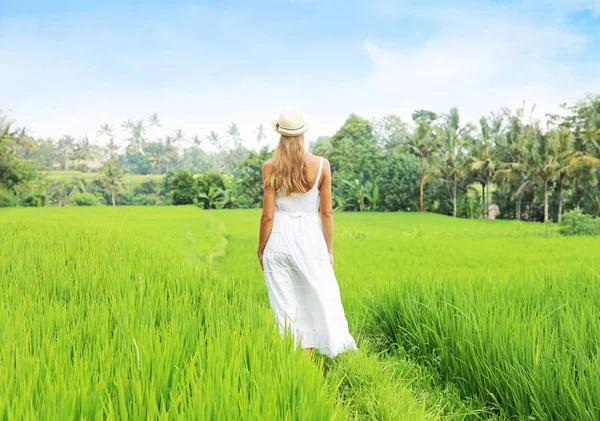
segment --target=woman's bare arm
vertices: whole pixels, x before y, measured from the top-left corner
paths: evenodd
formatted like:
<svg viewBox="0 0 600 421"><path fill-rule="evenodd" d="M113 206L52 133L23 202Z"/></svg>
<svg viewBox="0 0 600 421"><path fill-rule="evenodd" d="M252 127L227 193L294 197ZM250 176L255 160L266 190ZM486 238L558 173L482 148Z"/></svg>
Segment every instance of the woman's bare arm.
<svg viewBox="0 0 600 421"><path fill-rule="evenodd" d="M263 205L262 214L260 222L260 228L258 248L257 252L260 262L262 268L263 266L263 253L273 226L275 205L275 201L276 193L275 189L271 187L272 188L265 188L263 196ZM268 161L264 163L262 169L263 183L272 172L272 164Z"/></svg>
<svg viewBox="0 0 600 421"><path fill-rule="evenodd" d="M322 179L320 183L320 211L323 233L329 254L331 264L333 265L333 217L331 182L331 169L328 160L324 160L322 175Z"/></svg>

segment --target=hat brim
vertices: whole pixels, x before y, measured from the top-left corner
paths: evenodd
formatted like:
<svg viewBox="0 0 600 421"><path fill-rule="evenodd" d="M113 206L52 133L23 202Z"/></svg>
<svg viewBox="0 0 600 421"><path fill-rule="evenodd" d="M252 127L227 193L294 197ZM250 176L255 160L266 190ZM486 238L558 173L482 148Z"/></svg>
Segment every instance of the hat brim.
<svg viewBox="0 0 600 421"><path fill-rule="evenodd" d="M278 133L285 136L297 136L302 134L306 132L309 128L309 127L308 123L305 123L302 127L295 130L291 130L283 128L278 126L278 120L273 120L272 125L273 129Z"/></svg>

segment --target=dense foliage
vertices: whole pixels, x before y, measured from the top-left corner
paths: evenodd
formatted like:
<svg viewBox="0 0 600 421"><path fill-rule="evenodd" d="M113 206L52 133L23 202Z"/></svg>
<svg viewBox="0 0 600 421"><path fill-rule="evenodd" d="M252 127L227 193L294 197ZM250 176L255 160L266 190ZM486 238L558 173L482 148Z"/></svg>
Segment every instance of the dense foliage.
<svg viewBox="0 0 600 421"><path fill-rule="evenodd" d="M333 197L336 210L428 211L463 217L486 217L492 203L499 208L499 218L560 222L563 214L571 209L579 208L597 218L600 212L600 97L589 97L570 105L563 105L564 115L547 115L545 124L534 119L524 106L513 113L505 109L481 118L477 124L462 122L458 108L442 115L428 110L415 110L409 123L392 114L370 121L354 114L350 115L340 129L330 137L320 137L309 145L311 151L328 159L333 172ZM257 152L246 148L236 123L232 123L224 136L214 132L203 138L197 136L187 137L179 130L165 138L152 140L149 134L161 122L155 113L146 120L127 120L121 125L122 141L118 140L114 127L103 123L97 137L104 140L104 148L84 136L77 140L67 135L55 140L48 138L33 139L25 128L15 129L6 117L0 118L0 171L1 205L45 206L69 204L71 194L89 192L107 204L197 204L205 208L240 208L259 207L262 199L261 166L273 153L264 146ZM41 171L50 169L66 171L74 168L83 176L97 171L98 177L83 186L80 177L48 182ZM123 184L123 177L128 174L164 176L163 182L141 188ZM265 138L263 125L256 129L256 145L260 148ZM202 150L202 143L212 144L213 152Z"/></svg>
<svg viewBox="0 0 600 421"><path fill-rule="evenodd" d="M589 215L583 214L580 209L577 208L566 213L563 217L559 231L563 235L582 235L593 236L600 235L600 220L594 219Z"/></svg>

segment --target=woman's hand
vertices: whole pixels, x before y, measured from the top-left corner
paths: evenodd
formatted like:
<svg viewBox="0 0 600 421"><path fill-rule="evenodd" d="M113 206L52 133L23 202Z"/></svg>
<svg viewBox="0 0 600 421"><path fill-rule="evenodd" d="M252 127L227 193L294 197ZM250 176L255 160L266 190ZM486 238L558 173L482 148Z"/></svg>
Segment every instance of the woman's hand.
<svg viewBox="0 0 600 421"><path fill-rule="evenodd" d="M259 250L261 249L257 250L257 254L259 259L260 265L262 270L264 271L263 260L263 250Z"/></svg>
<svg viewBox="0 0 600 421"><path fill-rule="evenodd" d="M327 253L329 254L329 260L331 265L333 266L334 262L334 260L333 253L331 252Z"/></svg>

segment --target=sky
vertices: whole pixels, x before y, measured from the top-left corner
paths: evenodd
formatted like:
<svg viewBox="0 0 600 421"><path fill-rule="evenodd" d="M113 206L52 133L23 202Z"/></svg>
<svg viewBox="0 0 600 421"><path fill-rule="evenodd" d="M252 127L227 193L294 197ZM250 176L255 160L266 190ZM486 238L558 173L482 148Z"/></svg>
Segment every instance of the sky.
<svg viewBox="0 0 600 421"><path fill-rule="evenodd" d="M101 123L108 122L118 130L125 119L142 120L155 111L161 118L161 128L154 128L151 136L164 136L180 129L188 136L205 136L212 130L224 134L230 121L237 122L247 147L256 148L255 129L261 123L267 128L268 142L273 147L279 139L269 126L285 105L301 107L311 127L306 135L309 140L335 133L351 112L370 119L396 113L409 123L412 110L429 109L443 114L453 106L459 107L463 121L475 121L497 109L536 105L535 116L542 119L546 113L560 111L559 105L593 93L600 94L600 0L423 0L417 1L383 0L192 1L0 0L0 108L9 114L17 126L27 126L35 137L95 136Z"/></svg>

